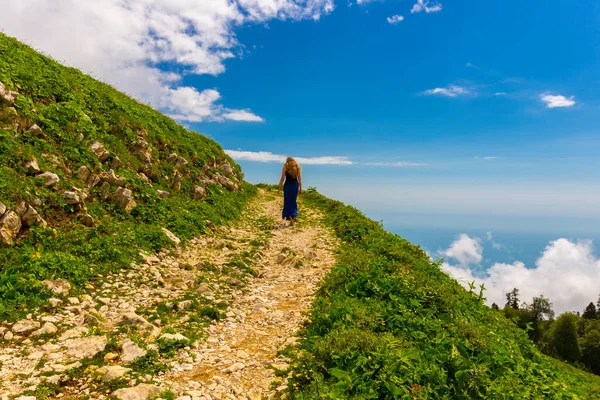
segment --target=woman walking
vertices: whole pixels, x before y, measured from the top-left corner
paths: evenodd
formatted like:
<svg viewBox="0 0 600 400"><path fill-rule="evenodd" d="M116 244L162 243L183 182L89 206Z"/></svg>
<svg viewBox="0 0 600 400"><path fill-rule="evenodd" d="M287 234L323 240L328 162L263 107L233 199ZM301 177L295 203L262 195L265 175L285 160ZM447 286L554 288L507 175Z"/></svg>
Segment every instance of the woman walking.
<svg viewBox="0 0 600 400"><path fill-rule="evenodd" d="M282 213L282 219L290 221L291 226L293 226L298 215L297 198L298 194L302 194L302 188L301 169L297 162L292 157L288 157L283 167L279 185L278 193L280 193L282 185L284 189L284 205Z"/></svg>

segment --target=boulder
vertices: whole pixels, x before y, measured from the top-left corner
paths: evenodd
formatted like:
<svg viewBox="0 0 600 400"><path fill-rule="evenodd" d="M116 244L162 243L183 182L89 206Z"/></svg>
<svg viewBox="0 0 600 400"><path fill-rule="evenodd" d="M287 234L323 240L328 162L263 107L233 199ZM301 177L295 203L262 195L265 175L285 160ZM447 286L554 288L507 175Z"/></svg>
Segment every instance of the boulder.
<svg viewBox="0 0 600 400"><path fill-rule="evenodd" d="M104 146L104 145L96 141L91 144L90 148L91 150L101 162L105 161L109 158L109 153Z"/></svg>
<svg viewBox="0 0 600 400"><path fill-rule="evenodd" d="M22 200L18 200L13 210L16 213L21 217L26 213L28 207L25 201L21 199Z"/></svg>
<svg viewBox="0 0 600 400"><path fill-rule="evenodd" d="M158 338L166 341L188 341L189 339L183 335L179 333L173 334L166 333L162 335Z"/></svg>
<svg viewBox="0 0 600 400"><path fill-rule="evenodd" d="M40 173L41 171L38 165L36 158L32 158L32 159L26 162L25 162L24 166L27 171L28 176L29 175L36 175Z"/></svg>
<svg viewBox="0 0 600 400"><path fill-rule="evenodd" d="M205 189L201 186L194 186L193 191L193 198L196 200L201 200L205 198L206 197L206 193Z"/></svg>
<svg viewBox="0 0 600 400"><path fill-rule="evenodd" d="M121 166L121 161L119 157L115 155L111 161L111 165L110 163L111 168L116 170L117 169Z"/></svg>
<svg viewBox="0 0 600 400"><path fill-rule="evenodd" d="M157 190L156 192L159 198L163 199L167 199L169 197L170 193L166 191L161 190Z"/></svg>
<svg viewBox="0 0 600 400"><path fill-rule="evenodd" d="M68 295L71 289L71 284L66 280L61 278L54 280L45 280L41 283L47 286L45 287L54 293L58 295Z"/></svg>
<svg viewBox="0 0 600 400"><path fill-rule="evenodd" d="M64 345L67 349L66 354L78 360L85 358L90 358L101 352L105 349L107 342L106 336L90 336L74 339L70 339L64 342Z"/></svg>
<svg viewBox="0 0 600 400"><path fill-rule="evenodd" d="M101 186L100 187L100 198L103 200L107 200L109 196L110 192L110 184L107 182L103 182Z"/></svg>
<svg viewBox="0 0 600 400"><path fill-rule="evenodd" d="M87 196L83 193L82 192L68 191L63 191L63 193L62 194L65 200L66 204L74 205L75 204L79 204L83 202Z"/></svg>
<svg viewBox="0 0 600 400"><path fill-rule="evenodd" d="M36 321L35 321L27 319L16 322L13 326L12 329L12 333L21 334L27 333L37 329L40 327L40 323Z"/></svg>
<svg viewBox="0 0 600 400"><path fill-rule="evenodd" d="M182 169L188 164L188 161L184 158L174 153L173 153L169 155L168 160L171 164L173 164L176 168L181 170Z"/></svg>
<svg viewBox="0 0 600 400"><path fill-rule="evenodd" d="M37 337L38 336L45 335L49 335L53 334L57 332L57 328L54 324L50 322L46 322L41 328L31 333L31 336Z"/></svg>
<svg viewBox="0 0 600 400"><path fill-rule="evenodd" d="M0 217L0 246L12 246L20 231L22 226L21 219L18 214L13 211L8 210L4 213L2 217Z"/></svg>
<svg viewBox="0 0 600 400"><path fill-rule="evenodd" d="M114 194L110 197L110 201L120 207L125 209L126 211L130 211L136 206L136 202L133 199L132 193L130 189L122 188L124 187L118 187Z"/></svg>
<svg viewBox="0 0 600 400"><path fill-rule="evenodd" d="M181 172L177 171L176 171L173 177L173 181L171 186L175 191L179 191L181 188L181 182L183 179L183 175Z"/></svg>
<svg viewBox="0 0 600 400"><path fill-rule="evenodd" d="M42 203L41 199L37 198L35 199L30 203L34 206L38 207L42 205Z"/></svg>
<svg viewBox="0 0 600 400"><path fill-rule="evenodd" d="M223 166L221 168L222 172L227 176L232 176L234 173L233 169L229 163L230 162L225 162Z"/></svg>
<svg viewBox="0 0 600 400"><path fill-rule="evenodd" d="M43 131L42 130L38 125L34 123L34 124L30 126L27 130L27 132L35 136L38 136L43 135Z"/></svg>
<svg viewBox="0 0 600 400"><path fill-rule="evenodd" d="M133 362L136 358L144 357L147 353L147 351L141 348L135 343L127 338L122 344L121 349L122 347L121 359L124 363L128 363Z"/></svg>
<svg viewBox="0 0 600 400"><path fill-rule="evenodd" d="M97 376L100 377L103 382L109 382L114 380L123 378L131 369L119 366L104 366L96 371Z"/></svg>
<svg viewBox="0 0 600 400"><path fill-rule="evenodd" d="M95 222L94 218L89 214L87 214L81 219L82 224L88 227L93 227Z"/></svg>
<svg viewBox="0 0 600 400"><path fill-rule="evenodd" d="M61 341L65 341L69 339L80 338L89 331L87 327L79 326L66 331L59 337L60 342Z"/></svg>
<svg viewBox="0 0 600 400"><path fill-rule="evenodd" d="M78 177L82 182L87 183L89 178L91 174L91 172L87 166L84 165L80 167L77 172Z"/></svg>
<svg viewBox="0 0 600 400"><path fill-rule="evenodd" d="M54 185L60 181L59 177L55 174L50 172L44 172L44 173L37 175L37 177L42 179L44 186L49 187L50 187Z"/></svg>
<svg viewBox="0 0 600 400"><path fill-rule="evenodd" d="M116 175L113 169L111 169L107 172L103 173L100 175L100 179L105 182L107 182L112 185L119 186L124 186L126 183L126 178Z"/></svg>
<svg viewBox="0 0 600 400"><path fill-rule="evenodd" d="M19 93L11 91L7 89L6 89L2 82L0 82L0 98L5 102L9 104L12 104L18 94Z"/></svg>
<svg viewBox="0 0 600 400"><path fill-rule="evenodd" d="M141 136L131 142L130 147L133 154L146 164L150 164L152 159L152 149L149 144L144 138L145 137Z"/></svg>
<svg viewBox="0 0 600 400"><path fill-rule="evenodd" d="M25 213L21 217L23 225L28 226L40 225L45 228L47 227L47 223L31 205L28 205Z"/></svg>
<svg viewBox="0 0 600 400"><path fill-rule="evenodd" d="M232 181L228 178L222 175L218 174L216 174L214 178L217 183L225 188L230 191L233 191L237 189L237 185Z"/></svg>
<svg viewBox="0 0 600 400"><path fill-rule="evenodd" d="M152 385L142 383L134 387L120 389L113 392L113 396L120 400L147 400L154 397L159 395L161 391L159 387Z"/></svg>
<svg viewBox="0 0 600 400"><path fill-rule="evenodd" d="M6 212L7 208L4 204L0 202L0 217Z"/></svg>
<svg viewBox="0 0 600 400"><path fill-rule="evenodd" d="M163 227L162 230L169 239L170 240L176 245L179 245L181 241L177 236L167 229Z"/></svg>
<svg viewBox="0 0 600 400"><path fill-rule="evenodd" d="M135 175L139 178L146 183L150 185L152 184L151 180L143 173L139 172Z"/></svg>

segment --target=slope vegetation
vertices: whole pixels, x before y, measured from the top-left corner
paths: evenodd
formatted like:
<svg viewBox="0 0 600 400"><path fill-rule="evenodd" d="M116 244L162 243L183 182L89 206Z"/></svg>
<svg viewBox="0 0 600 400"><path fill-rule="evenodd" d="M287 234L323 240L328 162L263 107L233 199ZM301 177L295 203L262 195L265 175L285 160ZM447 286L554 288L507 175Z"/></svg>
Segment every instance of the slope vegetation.
<svg viewBox="0 0 600 400"><path fill-rule="evenodd" d="M325 212L326 220L343 242L337 264L323 281L310 315L310 321L302 332L303 339L290 375L289 387L292 398L303 399L324 398L369 399L455 399L600 398L600 378L568 366L541 354L523 331L498 312L484 305L485 293L476 288L468 292L448 276L421 249L398 236L389 233L353 208L310 191L303 200Z"/></svg>
<svg viewBox="0 0 600 400"><path fill-rule="evenodd" d="M0 35L0 319L14 320L33 307L47 304L46 300L65 278L76 290L102 273L119 270L139 258L139 250L155 251L192 238L207 228L238 216L253 188L243 183L241 170L214 141L184 128L155 110L72 68L65 67L11 38Z"/></svg>

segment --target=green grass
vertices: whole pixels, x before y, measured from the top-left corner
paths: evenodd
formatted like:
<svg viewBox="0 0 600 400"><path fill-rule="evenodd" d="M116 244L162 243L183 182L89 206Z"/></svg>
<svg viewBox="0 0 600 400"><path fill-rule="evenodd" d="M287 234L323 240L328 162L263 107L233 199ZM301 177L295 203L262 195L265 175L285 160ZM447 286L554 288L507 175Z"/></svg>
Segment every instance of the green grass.
<svg viewBox="0 0 600 400"><path fill-rule="evenodd" d="M138 256L140 250L152 252L173 246L160 228L165 227L177 235L184 242L206 231L206 219L218 224L238 218L244 205L255 190L251 185L242 184L241 190L230 192L219 186L209 184L205 201L194 200L192 196L193 187L200 180L221 171L213 163L230 162L237 178L242 179L241 169L223 151L220 145L203 135L191 132L153 109L74 69L65 67L11 38L0 34L0 81L9 89L18 91L19 95L13 105L18 114L14 116L6 103L0 103L0 201L12 209L20 199L29 203L40 198L42 205L35 208L49 224L49 228L34 227L23 234L15 246L0 250L0 319L16 320L34 307L43 306L50 295L40 282L45 279L62 277L74 284L75 290L88 282L93 283L98 275L128 267ZM110 159L98 167L107 172L112 158L119 156L122 165L114 172L127 179L126 187L132 190L137 206L129 213L99 198L98 186L90 191L86 204L89 213L97 221L94 228L85 227L80 221L83 213L78 213L63 200L62 191L86 187L77 176L77 169L84 164L93 171L100 163L88 147L95 141L102 143L111 154ZM36 177L27 175L22 163L36 157L41 170L56 173L61 181L53 188L45 188ZM146 130L154 162L148 167L131 151L130 144L137 139L138 130ZM167 159L172 152L188 160L179 192L173 190L170 183L175 169ZM25 132L34 122L41 127L45 135L37 137ZM152 188L136 175L141 170L152 179ZM157 189L169 191L171 195L163 201L156 193ZM52 156L58 157L58 164L53 163ZM18 124L18 129L13 131L12 123Z"/></svg>
<svg viewBox="0 0 600 400"><path fill-rule="evenodd" d="M324 197L310 190L304 197L305 204L318 208L326 214L325 221L344 243L340 248L337 263L322 282L310 314L310 321L302 332L302 340L294 357L289 383L289 395L295 399L452 399L600 398L600 378L576 369L542 355L523 331L499 313L484 305L483 293L465 290L441 270L438 262L431 261L423 250L400 237L389 233L355 209Z"/></svg>

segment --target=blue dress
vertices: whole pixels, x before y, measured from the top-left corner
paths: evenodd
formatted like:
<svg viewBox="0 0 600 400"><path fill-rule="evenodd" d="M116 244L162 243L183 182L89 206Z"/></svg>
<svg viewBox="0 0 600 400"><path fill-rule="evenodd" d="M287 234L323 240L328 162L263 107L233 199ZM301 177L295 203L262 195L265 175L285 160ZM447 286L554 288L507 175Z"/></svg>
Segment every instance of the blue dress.
<svg viewBox="0 0 600 400"><path fill-rule="evenodd" d="M297 217L298 215L297 198L299 191L300 186L297 178L293 178L288 174L286 172L284 187L284 205L282 213L282 218L288 221L292 217Z"/></svg>

